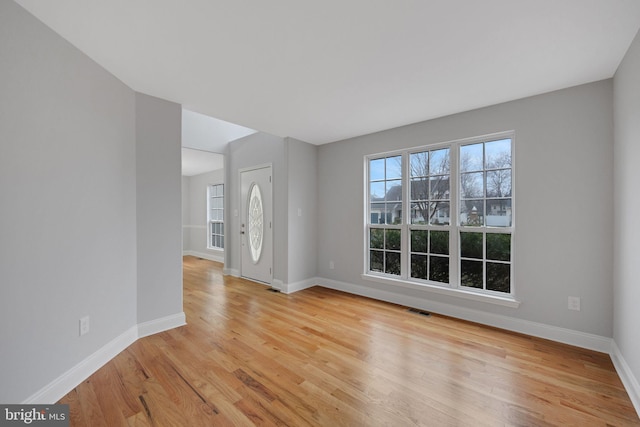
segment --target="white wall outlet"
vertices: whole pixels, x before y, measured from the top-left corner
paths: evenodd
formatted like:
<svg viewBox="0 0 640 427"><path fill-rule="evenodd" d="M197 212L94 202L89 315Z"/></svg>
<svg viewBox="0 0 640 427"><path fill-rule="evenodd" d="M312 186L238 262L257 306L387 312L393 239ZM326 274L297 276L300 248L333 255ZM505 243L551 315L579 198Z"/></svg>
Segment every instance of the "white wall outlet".
<svg viewBox="0 0 640 427"><path fill-rule="evenodd" d="M79 320L80 336L84 335L88 333L90 328L90 320L89 316L85 316Z"/></svg>
<svg viewBox="0 0 640 427"><path fill-rule="evenodd" d="M333 261L330 261L329 263L329 267L330 269L334 269L335 266Z"/></svg>
<svg viewBox="0 0 640 427"><path fill-rule="evenodd" d="M571 310L580 311L581 307L581 302L580 297L569 296L568 299L568 309Z"/></svg>
<svg viewBox="0 0 640 427"><path fill-rule="evenodd" d="M302 208L299 208L298 207L297 212L298 217L302 217Z"/></svg>

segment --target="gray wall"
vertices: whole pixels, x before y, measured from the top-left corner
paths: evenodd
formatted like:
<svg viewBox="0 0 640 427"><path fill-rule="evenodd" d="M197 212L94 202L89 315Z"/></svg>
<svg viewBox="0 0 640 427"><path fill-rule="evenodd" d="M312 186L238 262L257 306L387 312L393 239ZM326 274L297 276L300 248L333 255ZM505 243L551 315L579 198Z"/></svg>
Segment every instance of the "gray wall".
<svg viewBox="0 0 640 427"><path fill-rule="evenodd" d="M135 334L137 323L156 322L182 314L180 139L181 106L132 91L13 2L0 2L0 250L0 403L21 403L66 375L119 338ZM79 337L79 318L90 315L90 333Z"/></svg>
<svg viewBox="0 0 640 427"><path fill-rule="evenodd" d="M288 291L288 283L299 284L316 276L317 242L317 147L292 138L281 138L263 133L256 133L230 143L225 154L225 172L226 178L225 195L226 209L225 272L233 274L240 274L241 267L240 216L241 203L240 198L240 169L267 164L272 164L273 193L274 285L279 286L281 281L285 291Z"/></svg>
<svg viewBox="0 0 640 427"><path fill-rule="evenodd" d="M225 156L225 182L229 184L225 187L227 204L225 210L225 216L228 220L226 230L225 271L235 274L240 272L241 264L240 217L240 179L239 170L244 168L268 164L272 164L273 212L273 221L274 254L273 279L287 283L287 173L284 152L284 139L260 132L234 141L229 144Z"/></svg>
<svg viewBox="0 0 640 427"><path fill-rule="evenodd" d="M285 152L288 174L288 268L288 283L297 283L315 277L317 273L317 226L318 222L317 199L317 155L318 147L307 143L290 138L285 138Z"/></svg>
<svg viewBox="0 0 640 427"><path fill-rule="evenodd" d="M0 343L0 402L18 404L136 324L136 216L135 95L131 90L11 1L0 1ZM79 318L90 315L90 333L79 337Z"/></svg>
<svg viewBox="0 0 640 427"><path fill-rule="evenodd" d="M188 216L184 221L184 234L188 236L189 245L184 250L199 255L203 255L210 259L223 262L224 258L224 251L208 249L207 246L208 230L207 221L207 189L210 184L224 184L224 169L218 170L183 178L188 182L187 192ZM228 192L225 185L225 193ZM225 194L225 202L228 196Z"/></svg>
<svg viewBox="0 0 640 427"><path fill-rule="evenodd" d="M182 313L182 259L181 162L181 117L182 111L180 105L142 94L136 94L136 180L137 238L137 316L138 324Z"/></svg>
<svg viewBox="0 0 640 427"><path fill-rule="evenodd" d="M638 198L638 185L640 181L640 168L638 164L640 157L640 78L640 33L635 39L614 78L615 144L614 164L615 168L615 236L614 259L615 272L614 281L615 285L614 292L615 297L614 308L614 340L636 379L636 388L640 373L640 342L638 328L640 324L640 286L639 282L640 272L640 231L638 227L640 208L640 198Z"/></svg>
<svg viewBox="0 0 640 427"><path fill-rule="evenodd" d="M612 337L613 327L613 208L613 88L611 79L360 137L318 147L318 217L318 276L336 281L472 309L608 337ZM515 280L516 297L523 303L519 308L504 307L363 280L364 204L364 155L487 134L506 130L515 130ZM582 297L582 311L568 311L567 296ZM335 262L335 270L329 269L329 261Z"/></svg>

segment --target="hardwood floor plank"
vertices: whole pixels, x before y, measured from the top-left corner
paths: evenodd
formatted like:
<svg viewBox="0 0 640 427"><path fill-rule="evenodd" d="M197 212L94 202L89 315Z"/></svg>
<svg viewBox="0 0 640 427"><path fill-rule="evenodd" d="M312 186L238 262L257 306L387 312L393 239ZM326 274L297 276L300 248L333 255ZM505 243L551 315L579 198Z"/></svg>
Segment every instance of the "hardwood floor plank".
<svg viewBox="0 0 640 427"><path fill-rule="evenodd" d="M69 393L62 399L58 403L69 405L69 423L74 426L77 425L88 425L88 421L85 419L79 399L78 393L76 388Z"/></svg>
<svg viewBox="0 0 640 427"><path fill-rule="evenodd" d="M131 417L127 418L127 426L132 427L151 427L152 425L147 415L143 411L131 416ZM78 424L71 423L71 426L78 425Z"/></svg>
<svg viewBox="0 0 640 427"><path fill-rule="evenodd" d="M640 421L608 355L438 315L423 316L410 312L404 307L318 287L310 288L291 295L268 292L266 286L224 275L220 264L192 257L184 257L184 307L188 325L138 340L60 401L70 405L71 426L205 426L218 425L249 426L557 426L573 425L604 426L640 426Z"/></svg>
<svg viewBox="0 0 640 427"><path fill-rule="evenodd" d="M93 389L100 406L106 424L110 426L117 425L125 425L127 418L137 413L139 405L129 403L129 395L126 389L120 386L120 378L115 368L114 364L108 364L93 375L92 380Z"/></svg>
<svg viewBox="0 0 640 427"><path fill-rule="evenodd" d="M78 398L77 401L80 407L80 411L82 412L84 421L86 421L88 425L100 427L104 426L109 427L105 419L106 419L103 413L98 398L93 389L93 375L74 389L77 393ZM77 409L72 410L70 405L70 413ZM70 404L74 403L72 400Z"/></svg>

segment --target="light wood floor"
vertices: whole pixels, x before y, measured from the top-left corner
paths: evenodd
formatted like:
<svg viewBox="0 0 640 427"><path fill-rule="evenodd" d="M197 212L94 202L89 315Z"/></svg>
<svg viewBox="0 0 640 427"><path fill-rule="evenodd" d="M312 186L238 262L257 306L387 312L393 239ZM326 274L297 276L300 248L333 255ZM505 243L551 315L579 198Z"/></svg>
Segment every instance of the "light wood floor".
<svg viewBox="0 0 640 427"><path fill-rule="evenodd" d="M139 340L59 401L70 405L71 426L222 426L226 425L349 426L491 426L504 425L525 426L574 425L581 426L640 425L640 421L607 355L435 315L427 316L408 312L407 308L321 288L313 288L290 295L270 292L265 286L222 275L220 264L191 257L184 257L184 307L189 325Z"/></svg>

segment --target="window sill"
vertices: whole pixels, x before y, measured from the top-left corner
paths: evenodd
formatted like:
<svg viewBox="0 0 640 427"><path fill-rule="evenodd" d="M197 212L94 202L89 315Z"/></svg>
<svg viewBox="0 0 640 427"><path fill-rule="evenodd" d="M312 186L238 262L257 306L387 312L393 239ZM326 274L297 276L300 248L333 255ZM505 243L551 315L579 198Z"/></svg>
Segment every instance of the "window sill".
<svg viewBox="0 0 640 427"><path fill-rule="evenodd" d="M362 279L390 285L398 286L455 297L513 308L518 308L521 302L511 297L504 297L486 294L482 294L462 289L455 289L432 285L410 282L403 280L369 274L361 274Z"/></svg>

